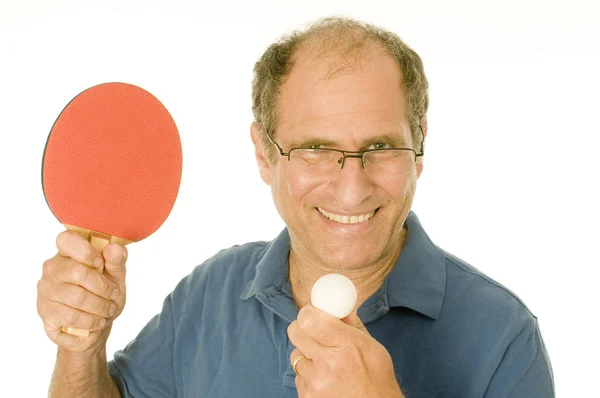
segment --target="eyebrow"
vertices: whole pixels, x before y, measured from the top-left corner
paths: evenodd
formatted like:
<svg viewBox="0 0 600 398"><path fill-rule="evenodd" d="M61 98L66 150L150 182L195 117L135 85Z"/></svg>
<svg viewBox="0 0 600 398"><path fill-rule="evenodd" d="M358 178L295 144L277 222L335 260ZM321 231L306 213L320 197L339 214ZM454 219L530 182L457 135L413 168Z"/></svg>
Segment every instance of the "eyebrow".
<svg viewBox="0 0 600 398"><path fill-rule="evenodd" d="M366 148L376 143L384 143L388 144L392 147L402 148L403 147L410 147L409 143L403 135L399 132L393 133L385 133L370 137L362 142L361 148ZM308 148L314 145L320 145L334 149L341 149L336 142L326 138L310 137L312 138L301 139L291 142L290 148Z"/></svg>

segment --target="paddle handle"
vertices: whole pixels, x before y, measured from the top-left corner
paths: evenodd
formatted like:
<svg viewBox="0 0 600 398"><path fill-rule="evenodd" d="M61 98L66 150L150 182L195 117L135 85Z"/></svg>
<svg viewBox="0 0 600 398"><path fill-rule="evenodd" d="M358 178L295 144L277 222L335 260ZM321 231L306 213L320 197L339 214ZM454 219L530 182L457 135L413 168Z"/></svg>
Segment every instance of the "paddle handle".
<svg viewBox="0 0 600 398"><path fill-rule="evenodd" d="M65 226L68 230L76 232L90 242L95 249L102 253L103 249L110 243L117 243L124 245L133 242L128 240L81 228L65 224ZM89 331L70 327L61 327L62 332L81 337L86 337L89 335ZM103 273L103 267L98 269L94 269L98 272Z"/></svg>

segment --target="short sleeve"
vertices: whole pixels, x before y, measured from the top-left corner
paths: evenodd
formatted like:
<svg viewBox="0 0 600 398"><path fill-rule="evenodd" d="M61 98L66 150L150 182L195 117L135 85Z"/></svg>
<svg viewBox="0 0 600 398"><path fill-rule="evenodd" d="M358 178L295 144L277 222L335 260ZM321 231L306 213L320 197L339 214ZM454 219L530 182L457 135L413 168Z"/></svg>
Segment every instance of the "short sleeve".
<svg viewBox="0 0 600 398"><path fill-rule="evenodd" d="M170 295L164 300L161 312L149 321L134 340L129 343L124 349L116 352L113 360L109 362L109 373L117 385L123 397L174 397L178 395L176 383L174 357L174 350L177 321L180 316L182 303L176 298L182 295L186 279L184 279Z"/></svg>
<svg viewBox="0 0 600 398"><path fill-rule="evenodd" d="M536 318L531 317L530 322L525 326L508 347L488 387L485 398L555 398L555 392L552 368L548 354Z"/></svg>

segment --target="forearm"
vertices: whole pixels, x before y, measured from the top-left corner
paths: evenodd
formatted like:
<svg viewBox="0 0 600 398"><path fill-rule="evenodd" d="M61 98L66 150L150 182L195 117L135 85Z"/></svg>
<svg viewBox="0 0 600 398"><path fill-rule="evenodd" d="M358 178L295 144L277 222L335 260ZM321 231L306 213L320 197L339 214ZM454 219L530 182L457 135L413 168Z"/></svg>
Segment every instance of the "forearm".
<svg viewBox="0 0 600 398"><path fill-rule="evenodd" d="M50 387L49 394L50 398L64 397L83 398L107 398L122 398L116 386L108 372L106 354L105 349L96 354L89 354L75 353L59 349L57 355L56 363Z"/></svg>

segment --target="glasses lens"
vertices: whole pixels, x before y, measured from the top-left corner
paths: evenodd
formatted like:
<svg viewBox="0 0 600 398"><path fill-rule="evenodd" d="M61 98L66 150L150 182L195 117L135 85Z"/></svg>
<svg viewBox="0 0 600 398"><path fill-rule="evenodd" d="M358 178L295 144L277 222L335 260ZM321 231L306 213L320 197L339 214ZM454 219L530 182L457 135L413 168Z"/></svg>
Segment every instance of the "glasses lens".
<svg viewBox="0 0 600 398"><path fill-rule="evenodd" d="M364 163L365 171L371 174L382 175L397 175L409 173L412 169L415 158L415 154L411 150L399 149L382 149L366 152L364 155Z"/></svg>
<svg viewBox="0 0 600 398"><path fill-rule="evenodd" d="M315 177L330 175L336 172L340 169L340 165L343 154L338 151L327 149L292 149L290 152L290 161L292 161L297 171Z"/></svg>

